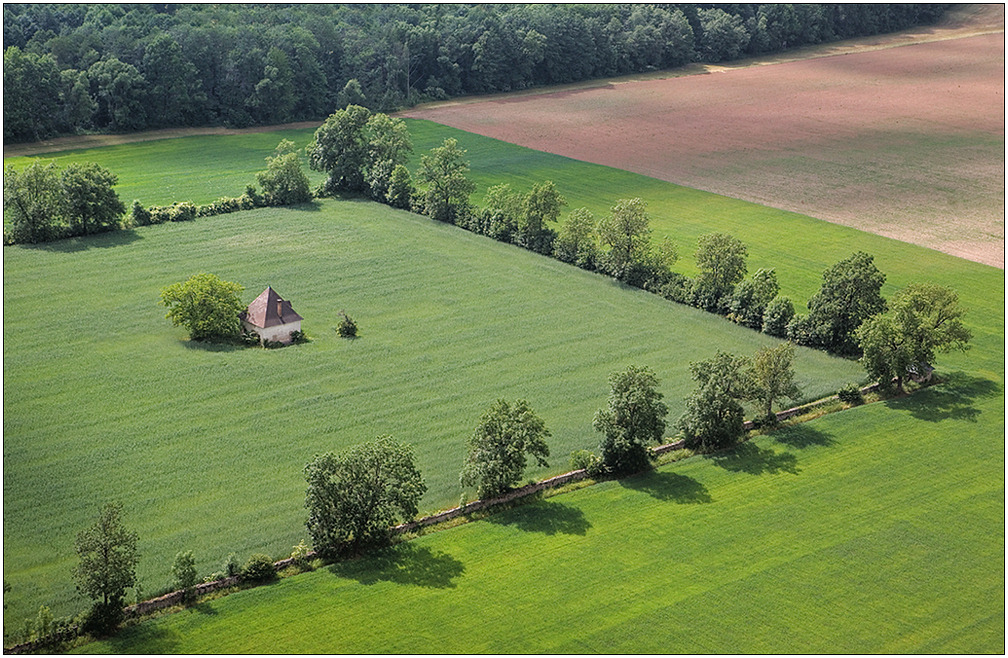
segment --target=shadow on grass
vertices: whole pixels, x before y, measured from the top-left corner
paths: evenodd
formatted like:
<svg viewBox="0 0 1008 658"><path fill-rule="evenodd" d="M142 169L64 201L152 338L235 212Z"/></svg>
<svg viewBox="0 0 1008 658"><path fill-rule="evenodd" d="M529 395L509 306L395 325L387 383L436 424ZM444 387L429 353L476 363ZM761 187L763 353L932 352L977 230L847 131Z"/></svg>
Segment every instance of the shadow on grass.
<svg viewBox="0 0 1008 658"><path fill-rule="evenodd" d="M246 345L232 343L222 343L203 341L186 340L180 342L186 348L191 350L211 352L232 352L249 349Z"/></svg>
<svg viewBox="0 0 1008 658"><path fill-rule="evenodd" d="M75 253L94 248L112 248L127 245L142 239L133 229L126 229L69 238L48 242L20 245L26 248L61 253Z"/></svg>
<svg viewBox="0 0 1008 658"><path fill-rule="evenodd" d="M549 535L554 535L558 533L584 536L591 525L586 519L582 510L559 503L546 501L540 501L535 503L522 505L494 514L485 520L491 523L514 526L521 530L529 532L539 532Z"/></svg>
<svg viewBox="0 0 1008 658"><path fill-rule="evenodd" d="M696 504L711 503L712 499L705 485L690 477L671 472L652 472L622 479L619 484L626 488L645 493L659 500L666 501L672 501L684 504Z"/></svg>
<svg viewBox="0 0 1008 658"><path fill-rule="evenodd" d="M192 606L191 605L189 609L202 615L209 616L215 616L219 615L219 611L214 607L208 603L203 602Z"/></svg>
<svg viewBox="0 0 1008 658"><path fill-rule="evenodd" d="M321 203L318 201L307 202L293 205L283 206L284 208L296 211L300 211L317 212L321 210Z"/></svg>
<svg viewBox="0 0 1008 658"><path fill-rule="evenodd" d="M942 382L908 396L889 399L885 403L888 408L908 411L916 418L931 422L938 422L948 419L976 422L981 412L974 404L976 400L993 396L1001 393L1003 389L998 383L991 380L961 372L947 374Z"/></svg>
<svg viewBox="0 0 1008 658"><path fill-rule="evenodd" d="M832 446L835 442L831 435L807 423L802 423L795 425L787 426L776 429L770 436L779 443L795 448L805 448L813 446Z"/></svg>
<svg viewBox="0 0 1008 658"><path fill-rule="evenodd" d="M172 654L181 652L180 636L175 630L164 628L160 625L148 621L124 628L114 635L103 640L107 644L110 654L127 654L134 655L141 653Z"/></svg>
<svg viewBox="0 0 1008 658"><path fill-rule="evenodd" d="M769 448L759 446L751 442L745 442L730 450L708 456L717 466L733 472L742 472L756 475L785 472L798 475L797 457L789 452L777 452Z"/></svg>
<svg viewBox="0 0 1008 658"><path fill-rule="evenodd" d="M465 572L464 564L447 553L435 553L426 547L418 546L411 542L404 542L362 559L353 560L332 565L329 570L337 576L356 580L365 585L372 585L378 582L391 582L400 584L442 589L455 587L453 580Z"/></svg>

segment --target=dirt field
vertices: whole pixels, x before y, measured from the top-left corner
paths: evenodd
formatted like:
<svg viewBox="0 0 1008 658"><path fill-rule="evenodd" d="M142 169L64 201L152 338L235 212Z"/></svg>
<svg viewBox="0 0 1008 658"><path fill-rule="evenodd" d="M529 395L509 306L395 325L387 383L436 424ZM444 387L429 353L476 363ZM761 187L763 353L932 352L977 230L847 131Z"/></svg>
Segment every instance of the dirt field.
<svg viewBox="0 0 1008 658"><path fill-rule="evenodd" d="M942 25L887 36L862 39L766 60L753 60L728 67L704 67L701 75L611 81L554 91L450 102L403 113L534 148L798 212L929 247L1004 268L1004 5L959 8Z"/></svg>

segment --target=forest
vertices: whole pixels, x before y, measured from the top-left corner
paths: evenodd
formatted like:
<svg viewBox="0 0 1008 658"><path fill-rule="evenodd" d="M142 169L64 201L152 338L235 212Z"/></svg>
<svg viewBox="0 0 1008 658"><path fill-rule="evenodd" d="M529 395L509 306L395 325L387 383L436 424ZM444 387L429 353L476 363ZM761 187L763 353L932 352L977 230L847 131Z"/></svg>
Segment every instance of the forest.
<svg viewBox="0 0 1008 658"><path fill-rule="evenodd" d="M275 4L12 4L4 4L4 140L31 141L63 134L136 131L159 128L218 125L240 127L320 119L351 102L380 112L463 95L494 93L675 67L694 62L718 62L852 37L887 32L937 21L947 4L645 4L533 5Z"/></svg>

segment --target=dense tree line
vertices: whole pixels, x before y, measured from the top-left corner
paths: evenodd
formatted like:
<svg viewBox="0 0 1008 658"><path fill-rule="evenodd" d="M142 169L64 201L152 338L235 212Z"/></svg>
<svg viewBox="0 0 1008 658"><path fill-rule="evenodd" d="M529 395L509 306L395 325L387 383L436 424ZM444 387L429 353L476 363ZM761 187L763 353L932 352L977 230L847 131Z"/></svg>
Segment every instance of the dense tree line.
<svg viewBox="0 0 1008 658"><path fill-rule="evenodd" d="M83 131L131 131L172 126L225 125L237 127L319 119L335 108L355 104L385 111L425 100L512 90L678 66L695 61L714 62L839 39L891 31L938 19L945 5L908 4L540 5L428 5L372 4L338 5L4 4L4 139L30 140Z"/></svg>

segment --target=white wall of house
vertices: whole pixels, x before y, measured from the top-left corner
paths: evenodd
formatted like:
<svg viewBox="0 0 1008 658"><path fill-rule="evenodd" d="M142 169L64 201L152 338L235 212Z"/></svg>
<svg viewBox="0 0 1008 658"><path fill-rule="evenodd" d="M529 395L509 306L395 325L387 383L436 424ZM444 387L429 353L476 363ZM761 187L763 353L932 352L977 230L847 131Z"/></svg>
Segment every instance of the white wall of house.
<svg viewBox="0 0 1008 658"><path fill-rule="evenodd" d="M263 328L256 327L250 323L242 321L247 331L257 332L262 340L268 340L287 344L291 343L290 332L301 331L301 321L299 320L294 322Z"/></svg>

